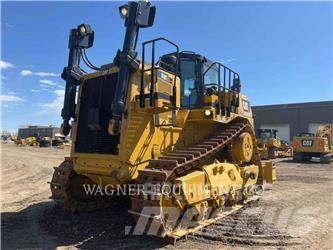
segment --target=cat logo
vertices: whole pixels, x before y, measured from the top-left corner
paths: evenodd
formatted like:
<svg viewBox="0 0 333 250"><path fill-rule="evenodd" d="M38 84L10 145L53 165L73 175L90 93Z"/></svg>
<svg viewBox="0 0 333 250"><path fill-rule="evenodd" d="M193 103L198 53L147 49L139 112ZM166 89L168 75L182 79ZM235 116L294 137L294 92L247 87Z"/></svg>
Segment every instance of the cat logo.
<svg viewBox="0 0 333 250"><path fill-rule="evenodd" d="M308 147L312 147L313 145L313 140L311 140L305 139L307 140L302 140L302 146Z"/></svg>

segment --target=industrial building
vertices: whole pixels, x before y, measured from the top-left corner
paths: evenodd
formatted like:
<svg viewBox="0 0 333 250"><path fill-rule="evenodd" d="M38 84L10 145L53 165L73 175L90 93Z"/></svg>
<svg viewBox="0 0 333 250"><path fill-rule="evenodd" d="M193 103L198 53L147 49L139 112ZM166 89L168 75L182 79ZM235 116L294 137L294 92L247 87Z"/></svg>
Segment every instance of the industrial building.
<svg viewBox="0 0 333 250"><path fill-rule="evenodd" d="M314 102L304 103L286 104L257 106L251 107L254 114L255 124L255 129L265 128L270 129L278 129L278 136L282 139L290 142L297 133L306 132L315 133L318 127L318 126L329 123L333 123L333 101L325 101L321 102Z"/></svg>
<svg viewBox="0 0 333 250"><path fill-rule="evenodd" d="M44 137L48 137L53 138L56 133L59 133L60 129L60 128L55 127L51 126L29 126L27 127L18 129L18 138L20 139L24 139L28 137L34 136L37 137L37 136Z"/></svg>

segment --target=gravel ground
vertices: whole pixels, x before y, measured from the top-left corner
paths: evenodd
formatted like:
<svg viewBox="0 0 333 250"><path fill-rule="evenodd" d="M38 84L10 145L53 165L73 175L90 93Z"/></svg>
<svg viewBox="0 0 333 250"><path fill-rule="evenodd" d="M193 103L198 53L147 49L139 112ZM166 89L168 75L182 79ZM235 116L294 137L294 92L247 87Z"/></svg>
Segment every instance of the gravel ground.
<svg viewBox="0 0 333 250"><path fill-rule="evenodd" d="M333 175L333 166L328 164L324 165L315 161L308 163L296 164L287 159L277 161L278 181L272 186L268 186L262 198L257 202L252 203L231 216L227 217L187 238L179 241L174 245L162 240L145 236L125 235L125 228L134 224L131 217L127 212L130 202L128 198L114 198L112 204L106 209L88 213L73 213L65 211L55 206L54 202L48 199L50 195L49 186L46 182L51 180L53 168L61 163L64 156L69 156L69 149L23 147L2 144L1 185L2 189L1 196L1 239L2 249L33 248L54 248L58 247L98 249L102 248L143 249L151 248L184 249L235 249L252 248L281 249L285 248L302 249L306 248L315 249L333 249Z"/></svg>

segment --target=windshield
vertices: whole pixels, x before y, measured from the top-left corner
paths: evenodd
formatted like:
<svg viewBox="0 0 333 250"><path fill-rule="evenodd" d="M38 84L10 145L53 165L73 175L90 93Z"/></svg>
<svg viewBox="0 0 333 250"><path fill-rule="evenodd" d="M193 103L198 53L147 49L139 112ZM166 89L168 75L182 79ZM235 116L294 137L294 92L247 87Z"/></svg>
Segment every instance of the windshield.
<svg viewBox="0 0 333 250"><path fill-rule="evenodd" d="M264 140L266 139L275 138L275 137L274 133L273 133L269 131L262 131L261 130L260 135L259 137Z"/></svg>
<svg viewBox="0 0 333 250"><path fill-rule="evenodd" d="M198 68L197 65L196 61L189 58L181 58L180 62L181 80L181 106L187 108L196 108L200 100L199 98L200 94L199 84L198 83L196 69Z"/></svg>
<svg viewBox="0 0 333 250"><path fill-rule="evenodd" d="M218 66L216 65L212 66L208 71L206 70L210 67L211 63L205 63L204 66L204 73L205 71L204 80L204 86L207 87L214 85L218 86Z"/></svg>

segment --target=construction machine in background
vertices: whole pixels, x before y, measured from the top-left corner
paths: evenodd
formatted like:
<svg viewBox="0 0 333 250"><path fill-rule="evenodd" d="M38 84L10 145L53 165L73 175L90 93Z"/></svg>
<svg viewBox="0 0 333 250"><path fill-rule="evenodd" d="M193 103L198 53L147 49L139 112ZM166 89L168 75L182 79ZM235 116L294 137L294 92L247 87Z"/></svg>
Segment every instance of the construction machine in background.
<svg viewBox="0 0 333 250"><path fill-rule="evenodd" d="M24 139L18 139L16 138L14 142L15 142L16 145L23 146L33 146L46 147L50 147L51 145L51 141L49 137L42 137L37 135L35 136L31 136Z"/></svg>
<svg viewBox="0 0 333 250"><path fill-rule="evenodd" d="M281 144L280 149L281 147L281 152L282 152L279 157L292 157L293 155L293 149L291 145L288 141L284 140L281 140Z"/></svg>
<svg viewBox="0 0 333 250"><path fill-rule="evenodd" d="M258 129L257 132L257 146L260 153L261 160L262 159L266 159L264 160L271 159L287 157L292 157L293 155L293 150L291 146L286 141L282 141L277 135L278 130L274 129Z"/></svg>
<svg viewBox="0 0 333 250"><path fill-rule="evenodd" d="M24 139L20 139L16 138L14 141L15 144L19 146L24 146Z"/></svg>
<svg viewBox="0 0 333 250"><path fill-rule="evenodd" d="M142 229L145 233L177 239L210 224L258 196L265 181L273 183L275 179L275 168L273 164L262 165L256 145L256 140L253 128L253 118L248 97L241 92L241 83L239 74L219 62L211 61L204 56L193 52L181 52L177 45L165 38L156 38L142 44L141 61L137 56L136 48L139 30L153 25L155 9L149 2L140 1L127 3L119 8L120 14L125 20L126 33L122 50L118 51L112 63L97 67L93 65L87 57L86 49L93 45L94 32L88 24L82 24L70 31L68 65L64 69L62 76L66 81L64 105L62 112L63 121L61 134L68 135L71 130L72 141L71 154L55 171L50 185L53 199L65 208L73 210L85 210L96 209L105 201L101 198L87 195L83 189L83 184L97 184L102 188L111 186L115 188L131 182L144 188L131 197L131 207L129 211L140 225L142 217L147 222ZM171 47L171 52L157 57L158 45L162 43ZM86 74L79 64L80 58L95 72ZM177 194L169 190L178 190ZM150 56L148 60L148 48ZM191 186L197 189L187 188Z"/></svg>
<svg viewBox="0 0 333 250"><path fill-rule="evenodd" d="M15 143L18 139L17 135L11 135L10 138L10 140L14 142Z"/></svg>
<svg viewBox="0 0 333 250"><path fill-rule="evenodd" d="M24 139L17 139L15 140L15 144L21 146L38 146L39 144L37 138L38 137L33 136L29 136L31 137L28 137Z"/></svg>
<svg viewBox="0 0 333 250"><path fill-rule="evenodd" d="M63 145L66 140L66 136L63 135L59 133L58 134L57 132L52 140L51 145L55 147L58 147Z"/></svg>
<svg viewBox="0 0 333 250"><path fill-rule="evenodd" d="M312 160L312 157L319 157L321 163L330 163L333 159L333 124L326 124L318 127L316 134L310 133L301 133L297 135L293 138L293 147L294 153L293 160L297 162Z"/></svg>
<svg viewBox="0 0 333 250"><path fill-rule="evenodd" d="M50 137L38 137L37 141L40 148L41 147L50 147L51 145L51 141Z"/></svg>
<svg viewBox="0 0 333 250"><path fill-rule="evenodd" d="M59 133L56 133L51 143L53 147L62 148L66 148L71 146L71 144L70 140L63 135Z"/></svg>

